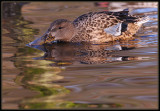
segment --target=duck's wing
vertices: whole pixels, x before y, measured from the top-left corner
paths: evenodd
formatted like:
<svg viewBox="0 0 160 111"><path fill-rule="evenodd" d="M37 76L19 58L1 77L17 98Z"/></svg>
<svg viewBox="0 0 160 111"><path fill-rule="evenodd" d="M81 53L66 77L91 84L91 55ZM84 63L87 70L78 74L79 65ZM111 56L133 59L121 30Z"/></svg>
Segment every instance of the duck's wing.
<svg viewBox="0 0 160 111"><path fill-rule="evenodd" d="M118 36L121 35L122 25L122 23L119 23L117 24L104 29L104 31L108 34L110 34L114 36Z"/></svg>

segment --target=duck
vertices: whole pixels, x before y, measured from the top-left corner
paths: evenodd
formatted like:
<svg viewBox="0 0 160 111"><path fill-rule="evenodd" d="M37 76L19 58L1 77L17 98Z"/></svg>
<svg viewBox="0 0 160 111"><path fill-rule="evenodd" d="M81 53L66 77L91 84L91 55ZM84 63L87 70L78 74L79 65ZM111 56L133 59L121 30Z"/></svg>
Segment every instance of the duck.
<svg viewBox="0 0 160 111"><path fill-rule="evenodd" d="M34 45L51 44L58 41L71 42L79 42L77 43L83 42L87 42L95 44L107 43L108 42L118 40L123 40L133 38L133 35L135 35L142 25L144 23L145 23L150 20L150 16L139 16L131 15L129 14L129 10L128 8L121 11L115 12L110 11L90 12L82 15L77 18L73 21L72 21L65 19L58 19L52 22L50 26L46 32L40 37L29 43L28 45Z"/></svg>

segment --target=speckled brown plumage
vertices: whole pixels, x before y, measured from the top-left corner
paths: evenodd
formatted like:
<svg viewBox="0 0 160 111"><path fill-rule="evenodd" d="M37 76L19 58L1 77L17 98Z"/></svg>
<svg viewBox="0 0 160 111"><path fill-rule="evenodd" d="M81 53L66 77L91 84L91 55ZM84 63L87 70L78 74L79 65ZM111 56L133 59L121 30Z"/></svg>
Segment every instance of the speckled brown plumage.
<svg viewBox="0 0 160 111"><path fill-rule="evenodd" d="M138 22L140 17L139 17L128 15L128 11L114 12L108 12L105 11L101 12L92 12L82 15L72 22L75 26L75 27L79 29L79 32L70 40L73 42L86 41L90 42L99 43L111 41L128 38L132 37L138 30L140 26L136 25L136 22ZM107 33L103 30L106 28L117 24L118 23L123 23L129 26L127 28L126 30L122 28L122 35L118 37L115 37L109 34L105 34Z"/></svg>

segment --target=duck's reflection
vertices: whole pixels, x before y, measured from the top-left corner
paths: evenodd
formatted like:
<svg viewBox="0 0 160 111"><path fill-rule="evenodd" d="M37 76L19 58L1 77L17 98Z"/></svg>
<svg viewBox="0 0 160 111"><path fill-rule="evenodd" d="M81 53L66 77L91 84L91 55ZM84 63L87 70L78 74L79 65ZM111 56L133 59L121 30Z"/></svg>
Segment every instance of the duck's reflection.
<svg viewBox="0 0 160 111"><path fill-rule="evenodd" d="M132 56L119 56L115 54L114 53L114 52L126 50L131 50L137 47L136 41L128 41L126 42L122 42L118 44L113 43L113 42L109 44L98 44L80 43L75 43L59 42L51 44L46 44L39 46L34 46L34 48L36 48L45 52L45 54L41 57L33 58L36 59L55 61L50 65L57 66L61 66L70 65L76 62L78 62L82 64L101 64L113 62L122 61L136 60L140 58Z"/></svg>

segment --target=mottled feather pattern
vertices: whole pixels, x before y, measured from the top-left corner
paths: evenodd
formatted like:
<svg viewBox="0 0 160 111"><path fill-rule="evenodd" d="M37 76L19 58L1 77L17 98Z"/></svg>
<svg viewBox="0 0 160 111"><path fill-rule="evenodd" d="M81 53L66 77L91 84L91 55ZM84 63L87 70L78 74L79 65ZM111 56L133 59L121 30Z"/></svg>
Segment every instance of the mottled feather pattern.
<svg viewBox="0 0 160 111"><path fill-rule="evenodd" d="M75 27L79 29L79 33L75 35L75 37L70 40L74 42L83 41L92 41L93 43L100 42L111 41L118 38L111 35L105 33L104 30L104 29L123 22L124 25L126 25L126 29L127 27L128 23L133 23L138 21L139 19L135 16L128 15L128 11L112 12L102 11L104 12L91 12L87 14L82 15L72 22L75 26ZM123 28L122 27L122 31L126 31L127 30ZM127 36L130 35L131 37L131 34L127 34ZM121 38L120 36L119 40ZM124 24L125 22L126 24ZM125 34L124 32L123 34Z"/></svg>

